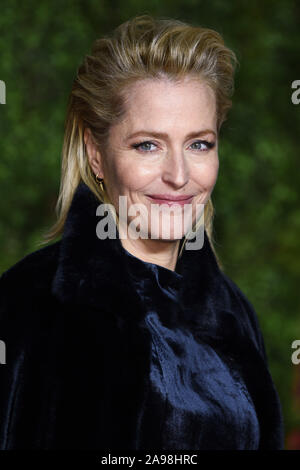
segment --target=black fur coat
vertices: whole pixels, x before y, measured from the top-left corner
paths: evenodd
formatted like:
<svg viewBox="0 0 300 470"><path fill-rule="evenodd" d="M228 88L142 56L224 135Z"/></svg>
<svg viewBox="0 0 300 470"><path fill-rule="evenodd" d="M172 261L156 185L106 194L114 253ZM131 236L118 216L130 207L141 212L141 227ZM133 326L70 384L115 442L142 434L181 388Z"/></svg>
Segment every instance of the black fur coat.
<svg viewBox="0 0 300 470"><path fill-rule="evenodd" d="M149 381L149 361L152 337L143 322L143 305L127 272L123 248L118 238L101 240L97 237L95 228L100 219L96 212L99 202L85 184L81 183L78 187L68 214L62 239L28 255L4 273L0 279L0 338L6 345L6 363L0 365L0 449L136 449L140 415ZM238 365L254 404L260 427L260 449L283 449L283 422L280 401L269 372L264 343L256 314L251 304L237 286L219 269L206 234L203 248L196 251L186 249L179 263L185 280L183 292L186 307L184 320L193 330L196 338L213 346L219 354ZM170 324L178 321L175 315L164 320ZM154 427L145 432L155 436ZM214 448L213 440L209 448Z"/></svg>

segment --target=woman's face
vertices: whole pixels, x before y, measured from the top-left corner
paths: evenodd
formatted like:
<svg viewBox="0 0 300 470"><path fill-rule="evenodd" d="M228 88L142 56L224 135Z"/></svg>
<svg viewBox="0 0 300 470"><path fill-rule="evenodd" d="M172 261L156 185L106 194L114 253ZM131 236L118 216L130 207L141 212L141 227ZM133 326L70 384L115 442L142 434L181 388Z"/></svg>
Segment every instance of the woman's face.
<svg viewBox="0 0 300 470"><path fill-rule="evenodd" d="M120 216L119 196L126 196L127 212L133 204L139 204L142 209L126 215L127 226L135 227L137 233L141 231L143 238L150 238L174 240L182 238L192 225L184 226L186 219L190 225L198 219L198 215L208 200L216 182L219 166L216 121L216 105L214 93L208 85L187 79L177 84L162 80L147 79L136 83L130 87L128 94L127 111L125 118L119 123L111 127L108 142L107 152L102 156L98 151L95 158L90 158L90 163L95 173L103 178L110 199ZM153 198L155 195L192 197L185 202L190 206L169 204L161 205L163 201Z"/></svg>

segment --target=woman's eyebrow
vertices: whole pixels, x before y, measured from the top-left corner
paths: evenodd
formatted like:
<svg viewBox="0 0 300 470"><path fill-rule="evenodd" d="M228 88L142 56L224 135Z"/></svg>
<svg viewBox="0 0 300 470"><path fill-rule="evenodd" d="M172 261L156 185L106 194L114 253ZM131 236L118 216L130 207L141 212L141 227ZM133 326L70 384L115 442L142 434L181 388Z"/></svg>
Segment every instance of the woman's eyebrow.
<svg viewBox="0 0 300 470"><path fill-rule="evenodd" d="M165 138L166 140L170 140L169 134L150 130L140 130L126 136L126 139L129 139L141 134L146 135L151 135L158 138ZM211 133L212 134L216 137L216 132L211 129L205 129L203 130L197 131L189 133L186 137L187 138L191 138Z"/></svg>

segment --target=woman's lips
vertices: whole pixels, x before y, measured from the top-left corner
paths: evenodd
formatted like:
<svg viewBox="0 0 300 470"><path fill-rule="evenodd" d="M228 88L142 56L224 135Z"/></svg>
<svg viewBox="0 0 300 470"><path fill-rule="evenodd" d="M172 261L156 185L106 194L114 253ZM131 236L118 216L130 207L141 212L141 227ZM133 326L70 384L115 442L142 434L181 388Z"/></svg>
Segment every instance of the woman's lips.
<svg viewBox="0 0 300 470"><path fill-rule="evenodd" d="M147 196L150 200L157 204L166 204L170 206L175 204L183 206L186 204L190 204L192 202L193 196L191 196L188 198L184 199L180 199L174 200L158 198L153 196Z"/></svg>

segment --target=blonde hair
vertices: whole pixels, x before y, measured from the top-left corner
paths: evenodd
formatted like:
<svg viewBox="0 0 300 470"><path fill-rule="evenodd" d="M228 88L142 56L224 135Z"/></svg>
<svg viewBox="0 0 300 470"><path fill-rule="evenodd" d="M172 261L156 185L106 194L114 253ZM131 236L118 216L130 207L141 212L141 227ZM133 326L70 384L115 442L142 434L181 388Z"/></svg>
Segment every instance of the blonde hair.
<svg viewBox="0 0 300 470"><path fill-rule="evenodd" d="M57 221L45 235L42 244L53 240L62 233L67 214L75 191L81 180L89 187L100 201L112 204L105 189L100 188L90 167L84 140L84 129L90 128L93 138L99 149L105 152L110 127L122 119L126 111L126 92L130 89L129 85L143 79L167 79L176 81L188 76L205 82L215 91L217 115L217 130L219 131L232 104L231 98L234 88L233 76L237 60L233 51L226 47L220 34L213 30L199 26L194 26L178 20L165 18L156 19L146 13L133 18L120 25L109 35L96 40L92 46L91 54L86 55L78 70L71 89L65 122L65 129L62 153L62 162L60 188L55 210L57 215ZM206 231L220 267L222 267L214 249L213 236L213 224L214 208L210 197L205 206L204 215ZM180 256L187 238L185 237L179 255Z"/></svg>

